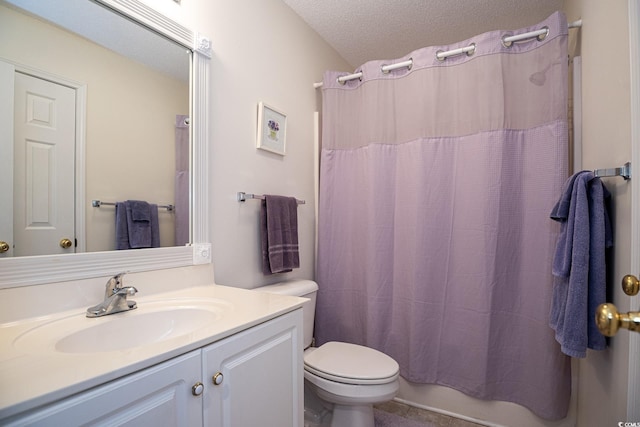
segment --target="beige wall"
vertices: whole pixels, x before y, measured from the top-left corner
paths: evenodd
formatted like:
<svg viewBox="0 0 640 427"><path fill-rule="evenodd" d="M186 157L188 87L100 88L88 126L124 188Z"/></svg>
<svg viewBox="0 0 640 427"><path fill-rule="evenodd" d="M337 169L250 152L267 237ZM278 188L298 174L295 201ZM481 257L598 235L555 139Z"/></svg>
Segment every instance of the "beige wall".
<svg viewBox="0 0 640 427"><path fill-rule="evenodd" d="M631 160L630 83L628 1L603 2L598 0L566 0L566 9L569 19L583 18L583 26L577 37L573 38L570 43L571 55L582 55L583 137L583 170L619 166ZM578 425L582 427L614 425L621 421L639 421L626 419L627 407L629 337L628 331L621 331L611 341L610 348L601 352L589 351L586 359L580 360L578 378ZM619 178L607 178L604 182L612 194L614 215L613 220L615 234L614 265L610 280L613 301L620 311L629 311L630 298L623 294L620 287L620 279L630 272L631 204L631 181L627 182Z"/></svg>
<svg viewBox="0 0 640 427"><path fill-rule="evenodd" d="M213 0L183 0L180 6L166 2L162 11L211 38L213 51L211 83L212 108L210 125L212 132L210 173L211 181L211 225L216 283L248 289L279 280L314 277L314 242L315 216L313 170L313 117L320 94L313 89L313 83L321 80L325 69L351 69L346 62L280 0ZM259 228L260 201L236 202L237 191L261 194L277 194L294 196L308 202L298 208L301 267L290 273L267 277L261 274ZM260 100L287 114L287 152L284 157L256 149L257 104ZM149 0L150 5L157 3Z"/></svg>
<svg viewBox="0 0 640 427"><path fill-rule="evenodd" d="M130 199L139 199L157 203L174 203L174 178L175 172L174 126L176 114L189 114L188 83L169 77L58 28L0 5L0 57L86 85L87 90L86 141L86 243L87 252L115 249L115 212L113 207L93 208L89 205L92 199L112 202ZM160 210L161 246L174 246L173 214ZM144 96L130 96L143 91Z"/></svg>

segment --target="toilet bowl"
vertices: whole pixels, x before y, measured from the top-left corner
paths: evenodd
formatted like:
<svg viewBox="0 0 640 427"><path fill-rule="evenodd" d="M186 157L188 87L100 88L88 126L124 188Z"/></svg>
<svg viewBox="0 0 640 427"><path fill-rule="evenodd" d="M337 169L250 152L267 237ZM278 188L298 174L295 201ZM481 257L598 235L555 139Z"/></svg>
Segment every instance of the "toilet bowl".
<svg viewBox="0 0 640 427"><path fill-rule="evenodd" d="M374 427L373 404L389 401L396 395L399 387L399 367L396 361L380 351L359 345L341 342L328 342L317 348L311 347L317 285L314 281L298 280L263 287L256 289L261 291L305 297L310 299L303 305L304 365L305 393L311 392L314 396L305 396L305 413L308 400L312 398L319 399L323 406L331 412L331 424L320 424L335 427Z"/></svg>

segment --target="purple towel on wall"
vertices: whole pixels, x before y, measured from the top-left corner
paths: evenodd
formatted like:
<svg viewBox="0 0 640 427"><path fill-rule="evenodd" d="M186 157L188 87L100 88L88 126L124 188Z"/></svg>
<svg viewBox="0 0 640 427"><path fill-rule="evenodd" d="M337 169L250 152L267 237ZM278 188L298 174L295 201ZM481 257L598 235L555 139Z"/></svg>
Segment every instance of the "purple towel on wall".
<svg viewBox="0 0 640 427"><path fill-rule="evenodd" d="M123 250L130 249L128 232L126 207L124 202L116 202L115 210L116 214L116 250Z"/></svg>
<svg viewBox="0 0 640 427"><path fill-rule="evenodd" d="M159 229L158 208L156 204L150 204L144 201L132 200L125 201L116 203L116 250L160 247Z"/></svg>
<svg viewBox="0 0 640 427"><path fill-rule="evenodd" d="M261 236L263 273L267 275L292 271L293 268L299 268L298 230L297 225L297 202L295 198L289 197L266 195L261 204Z"/></svg>
<svg viewBox="0 0 640 427"><path fill-rule="evenodd" d="M606 204L611 195L599 178L589 171L582 171L570 177L564 185L563 194L551 212L551 218L561 223L561 231L557 241L556 251L553 261L554 288L550 319L550 326L556 331L556 338L565 354L574 357L586 357L586 349L603 350L606 346L605 337L599 332L595 323L595 311L598 305L605 302L606 290L606 272L605 249L613 245L611 226Z"/></svg>
<svg viewBox="0 0 640 427"><path fill-rule="evenodd" d="M152 238L150 206L147 202L135 200L127 200L125 203L127 214L127 222L129 238L129 244L131 248L147 248L151 247L151 242Z"/></svg>

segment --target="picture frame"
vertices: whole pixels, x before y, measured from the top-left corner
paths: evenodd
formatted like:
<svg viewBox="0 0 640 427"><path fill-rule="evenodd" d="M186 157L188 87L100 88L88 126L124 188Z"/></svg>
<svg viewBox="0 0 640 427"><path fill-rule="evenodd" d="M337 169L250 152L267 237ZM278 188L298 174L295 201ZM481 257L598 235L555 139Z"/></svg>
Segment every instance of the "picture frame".
<svg viewBox="0 0 640 427"><path fill-rule="evenodd" d="M259 102L258 107L257 142L257 148L263 150L271 152L283 156L286 154L286 115L282 112L268 105L263 102Z"/></svg>

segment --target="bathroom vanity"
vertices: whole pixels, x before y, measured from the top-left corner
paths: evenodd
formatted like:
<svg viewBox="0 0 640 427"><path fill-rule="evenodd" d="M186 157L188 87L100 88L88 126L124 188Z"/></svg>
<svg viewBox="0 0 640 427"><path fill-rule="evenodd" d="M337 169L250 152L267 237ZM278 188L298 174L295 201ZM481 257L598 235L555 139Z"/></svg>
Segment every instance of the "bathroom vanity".
<svg viewBox="0 0 640 427"><path fill-rule="evenodd" d="M306 300L209 284L136 298L138 309L94 319L86 318L82 308L0 324L0 424L7 426L44 425L110 425L241 426L258 425L303 426L302 304Z"/></svg>

